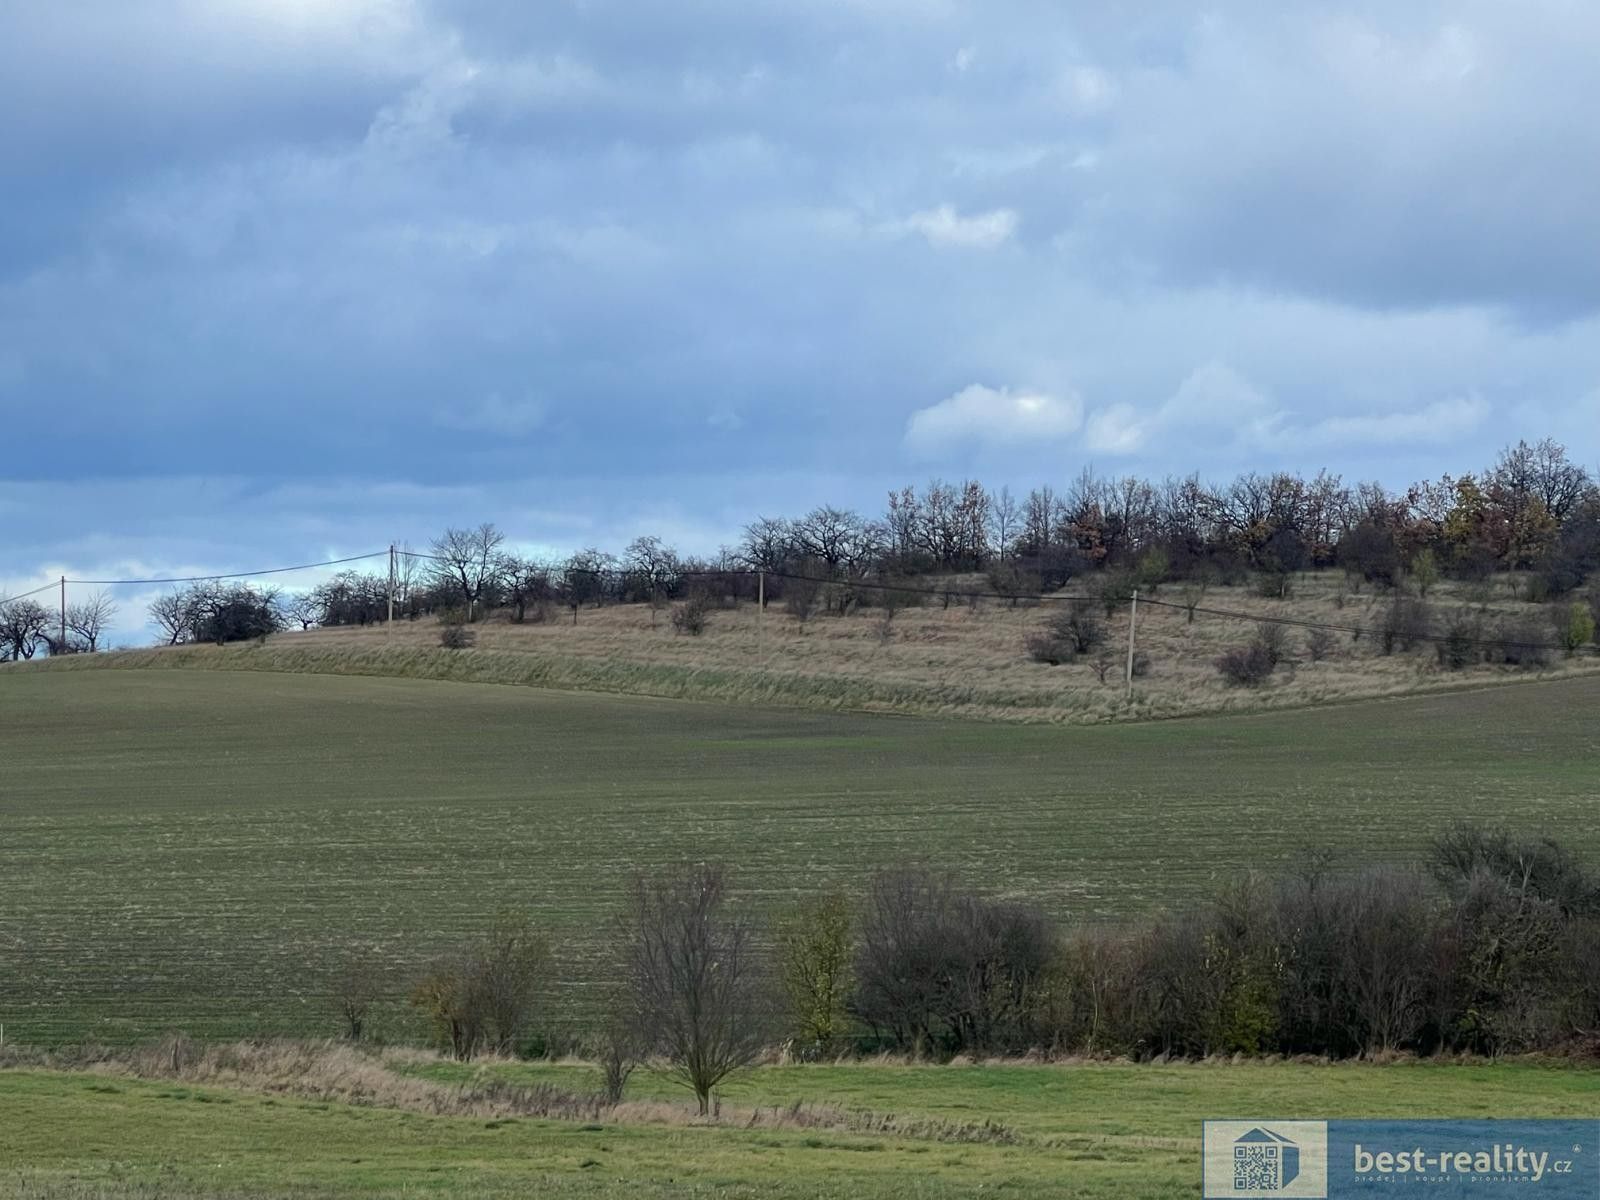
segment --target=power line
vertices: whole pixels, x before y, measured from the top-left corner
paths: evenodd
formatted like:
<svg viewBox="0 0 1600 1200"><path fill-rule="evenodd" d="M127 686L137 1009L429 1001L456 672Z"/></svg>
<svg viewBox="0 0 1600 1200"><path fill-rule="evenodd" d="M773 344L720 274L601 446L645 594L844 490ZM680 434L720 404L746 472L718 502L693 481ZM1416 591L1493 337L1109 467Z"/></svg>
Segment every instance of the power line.
<svg viewBox="0 0 1600 1200"><path fill-rule="evenodd" d="M231 573L198 575L186 577L175 577L132 579L66 579L68 584L103 586L126 585L146 585L216 581L249 578L341 565L387 556L387 549L375 552L320 562Z"/></svg>
<svg viewBox="0 0 1600 1200"><path fill-rule="evenodd" d="M8 604L17 600L28 598L59 586L59 581L53 581L27 592L0 599L0 605Z"/></svg>
<svg viewBox="0 0 1600 1200"><path fill-rule="evenodd" d="M782 580L953 600L1010 602L1042 605L1079 602L1091 597L1059 593L1007 593L811 575L794 572L748 568L676 570L669 573L673 579L765 576ZM1190 614L1346 634L1355 639L1386 637L1386 631L1362 626L1164 601L1152 596L1140 596L1143 603ZM101 586L177 584L253 578L350 564L388 556L388 549L312 563L228 573L130 579L66 579L67 584ZM1446 643L1557 651L1565 648L1556 643L1417 632L1407 635L1410 641L1439 644ZM558 568L559 574L621 577L630 573L623 567L606 568L569 566ZM449 564L456 560L424 552L396 549L395 556ZM0 600L1 605L35 596L59 585L55 582ZM1129 601L1120 596L1112 602L1119 606Z"/></svg>

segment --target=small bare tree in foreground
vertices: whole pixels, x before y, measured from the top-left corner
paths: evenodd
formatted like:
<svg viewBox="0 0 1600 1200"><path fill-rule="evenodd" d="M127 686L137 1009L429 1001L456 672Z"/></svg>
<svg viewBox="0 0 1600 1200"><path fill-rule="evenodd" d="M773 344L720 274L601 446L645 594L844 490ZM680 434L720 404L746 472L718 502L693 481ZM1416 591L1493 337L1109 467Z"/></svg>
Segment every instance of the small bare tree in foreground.
<svg viewBox="0 0 1600 1200"><path fill-rule="evenodd" d="M603 1009L600 1025L591 1039L590 1050L601 1069L604 1095L608 1103L618 1104L623 1098L627 1081L640 1062L645 1050L644 1040L635 1020L634 1006L627 992L619 991L609 995Z"/></svg>
<svg viewBox="0 0 1600 1200"><path fill-rule="evenodd" d="M637 877L619 929L626 985L634 1022L649 1048L667 1058L673 1077L694 1091L701 1116L709 1113L711 1091L731 1073L756 1061L764 1043L762 1004L750 924L725 912L726 872L720 865L700 865L658 878Z"/></svg>
<svg viewBox="0 0 1600 1200"><path fill-rule="evenodd" d="M360 1042L367 1030L371 1006L381 997L381 977L376 965L366 957L357 957L348 962L336 975L333 982L333 997L343 1025L345 1038L353 1042Z"/></svg>
<svg viewBox="0 0 1600 1200"><path fill-rule="evenodd" d="M505 911L496 918L488 933L462 951L439 962L412 990L411 1003L432 1019L438 1039L459 1061L469 1061L482 1048L511 1054L528 1023L549 958L547 945L525 917Z"/></svg>

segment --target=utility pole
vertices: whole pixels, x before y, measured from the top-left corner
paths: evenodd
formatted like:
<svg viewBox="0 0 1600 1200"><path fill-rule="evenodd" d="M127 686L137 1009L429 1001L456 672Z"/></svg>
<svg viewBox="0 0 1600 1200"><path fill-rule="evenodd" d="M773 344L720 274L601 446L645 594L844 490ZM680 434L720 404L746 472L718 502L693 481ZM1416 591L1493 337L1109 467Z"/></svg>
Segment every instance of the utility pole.
<svg viewBox="0 0 1600 1200"><path fill-rule="evenodd" d="M764 643L765 573L763 569L758 571L758 604L757 625L758 651L764 651Z"/></svg>
<svg viewBox="0 0 1600 1200"><path fill-rule="evenodd" d="M1138 596L1138 590L1136 587L1132 593L1126 669L1126 680L1127 698L1131 701L1132 697L1134 670L1135 642Z"/></svg>
<svg viewBox="0 0 1600 1200"><path fill-rule="evenodd" d="M392 633L394 618L394 596L396 580L396 549L392 542L389 548L389 564L387 602L387 613L386 636L392 637Z"/></svg>
<svg viewBox="0 0 1600 1200"><path fill-rule="evenodd" d="M58 652L63 654L67 652L67 604L66 581L64 575L60 578L60 618Z"/></svg>

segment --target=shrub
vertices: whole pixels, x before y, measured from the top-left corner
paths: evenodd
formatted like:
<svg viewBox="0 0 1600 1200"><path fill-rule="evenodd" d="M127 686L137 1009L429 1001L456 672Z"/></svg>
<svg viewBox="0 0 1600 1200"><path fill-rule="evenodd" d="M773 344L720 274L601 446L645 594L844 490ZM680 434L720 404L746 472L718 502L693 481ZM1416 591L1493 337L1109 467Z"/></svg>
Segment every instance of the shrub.
<svg viewBox="0 0 1600 1200"><path fill-rule="evenodd" d="M1440 574L1437 558L1431 549L1423 548L1413 558L1411 564L1411 576L1419 598L1424 598L1437 582Z"/></svg>
<svg viewBox="0 0 1600 1200"><path fill-rule="evenodd" d="M1275 669L1275 664L1267 650L1256 640L1245 645L1228 650L1217 661L1217 667L1224 680L1236 686L1255 686L1265 682Z"/></svg>
<svg viewBox="0 0 1600 1200"><path fill-rule="evenodd" d="M1273 622L1260 622L1256 634L1248 644L1227 651L1217 661L1218 670L1226 681L1237 686L1256 686L1264 682L1274 671L1284 657L1287 638L1284 626Z"/></svg>
<svg viewBox="0 0 1600 1200"><path fill-rule="evenodd" d="M1096 600L1108 619L1123 605L1129 603L1135 584L1132 574L1127 571L1119 569L1108 569L1103 571L1093 586Z"/></svg>
<svg viewBox="0 0 1600 1200"><path fill-rule="evenodd" d="M1065 609L1058 612L1050 619L1049 626L1055 634L1067 641L1074 653L1079 654L1087 653L1105 641L1104 625L1097 619L1089 600L1074 600Z"/></svg>
<svg viewBox="0 0 1600 1200"><path fill-rule="evenodd" d="M1262 571L1255 576L1252 590L1256 596L1267 599L1288 599L1293 593L1293 576L1287 572L1269 571Z"/></svg>
<svg viewBox="0 0 1600 1200"><path fill-rule="evenodd" d="M1078 655L1089 653L1105 641L1105 629L1089 600L1077 599L1051 613L1043 629L1026 636L1024 645L1033 661L1055 664L1070 661Z"/></svg>
<svg viewBox="0 0 1600 1200"><path fill-rule="evenodd" d="M960 890L949 877L919 870L884 871L871 881L862 909L855 965L856 986L850 1003L855 1014L887 1043L917 1055L936 1048L951 1052L1025 1049L1037 1040L1055 944L1054 930L1040 911L1027 904L991 900Z"/></svg>
<svg viewBox="0 0 1600 1200"><path fill-rule="evenodd" d="M1024 637L1024 648L1031 661L1053 665L1058 665L1072 659L1074 655L1069 646L1049 632L1033 632Z"/></svg>
<svg viewBox="0 0 1600 1200"><path fill-rule="evenodd" d="M1475 662L1480 655L1481 623L1470 610L1458 610L1447 619L1440 640L1435 644L1440 665L1452 670L1459 670Z"/></svg>
<svg viewBox="0 0 1600 1200"><path fill-rule="evenodd" d="M1566 655L1570 658L1580 648L1594 639L1596 626L1594 617L1586 603L1575 602L1564 607L1558 606L1552 615L1559 641Z"/></svg>
<svg viewBox="0 0 1600 1200"><path fill-rule="evenodd" d="M1427 606L1420 601L1397 595L1387 610L1379 632L1381 649L1386 656L1398 650L1408 652L1429 636L1431 621Z"/></svg>
<svg viewBox="0 0 1600 1200"><path fill-rule="evenodd" d="M1546 623L1531 616L1503 618L1498 624L1490 650L1490 659L1500 663L1528 668L1548 666L1553 652Z"/></svg>
<svg viewBox="0 0 1600 1200"><path fill-rule="evenodd" d="M691 636L699 636L706 630L709 620L710 604L705 597L696 595L674 606L671 619L674 630L679 634Z"/></svg>
<svg viewBox="0 0 1600 1200"><path fill-rule="evenodd" d="M853 950L852 917L848 901L840 895L828 895L808 902L779 930L777 941L782 981L796 1041L803 1057L816 1057L826 1052L843 1032Z"/></svg>
<svg viewBox="0 0 1600 1200"><path fill-rule="evenodd" d="M333 997L339 1013L345 1037L352 1042L360 1042L366 1030L371 1007L381 994L381 979L375 964L364 957L351 960L336 976L333 982Z"/></svg>
<svg viewBox="0 0 1600 1200"><path fill-rule="evenodd" d="M1309 659L1313 663L1322 661L1330 655L1334 647L1335 641L1332 633L1326 629L1312 628L1306 635L1306 652Z"/></svg>
<svg viewBox="0 0 1600 1200"><path fill-rule="evenodd" d="M441 646L450 650L460 650L472 647L475 643L475 631L463 625L457 624L443 624L440 629L439 641Z"/></svg>
<svg viewBox="0 0 1600 1200"><path fill-rule="evenodd" d="M410 1002L432 1020L437 1040L460 1061L468 1061L486 1046L501 1053L512 1053L526 1028L537 990L548 962L548 948L525 917L503 911L482 938L436 964L412 989Z"/></svg>

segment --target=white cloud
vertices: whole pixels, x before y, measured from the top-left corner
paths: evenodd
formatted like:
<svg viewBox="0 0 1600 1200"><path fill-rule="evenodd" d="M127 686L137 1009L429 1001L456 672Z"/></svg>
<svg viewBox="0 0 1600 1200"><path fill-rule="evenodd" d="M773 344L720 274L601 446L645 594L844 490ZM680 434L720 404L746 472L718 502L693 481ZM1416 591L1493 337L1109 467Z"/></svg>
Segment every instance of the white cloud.
<svg viewBox="0 0 1600 1200"><path fill-rule="evenodd" d="M1003 208L967 216L960 215L951 205L943 204L933 209L914 213L903 221L891 223L887 228L888 232L901 236L915 234L922 236L933 246L993 249L1009 240L1015 233L1018 221L1017 214L1012 210Z"/></svg>
<svg viewBox="0 0 1600 1200"><path fill-rule="evenodd" d="M1059 396L1033 391L1017 391L973 384L938 403L915 412L907 423L904 441L907 448L920 457L931 457L962 446L1015 447L1033 443L1062 440L1074 434L1082 424L1082 402L1074 395Z"/></svg>
<svg viewBox="0 0 1600 1200"><path fill-rule="evenodd" d="M1129 403L1114 404L1090 414L1085 426L1085 446L1093 452L1130 455L1160 441L1192 447L1221 443L1252 452L1295 454L1302 451L1357 447L1448 444L1479 429L1488 417L1491 405L1476 393L1435 401L1420 408L1390 412L1329 416L1307 421L1283 408L1273 397L1226 362L1211 361L1189 372L1169 399L1145 415Z"/></svg>
<svg viewBox="0 0 1600 1200"><path fill-rule="evenodd" d="M542 425L546 416L544 404L536 399L508 400L496 391L472 405L439 410L435 415L435 423L443 427L463 431L514 437L527 435Z"/></svg>
<svg viewBox="0 0 1600 1200"><path fill-rule="evenodd" d="M1118 403L1090 414L1085 426L1085 445L1091 452L1120 455L1133 453L1144 445L1146 429L1136 409L1130 404Z"/></svg>
<svg viewBox="0 0 1600 1200"><path fill-rule="evenodd" d="M1403 445L1448 443L1479 428L1489 416L1491 405L1479 395L1469 395L1434 402L1419 410L1325 418L1301 430L1287 429L1283 440L1298 445L1340 446L1369 444Z"/></svg>

